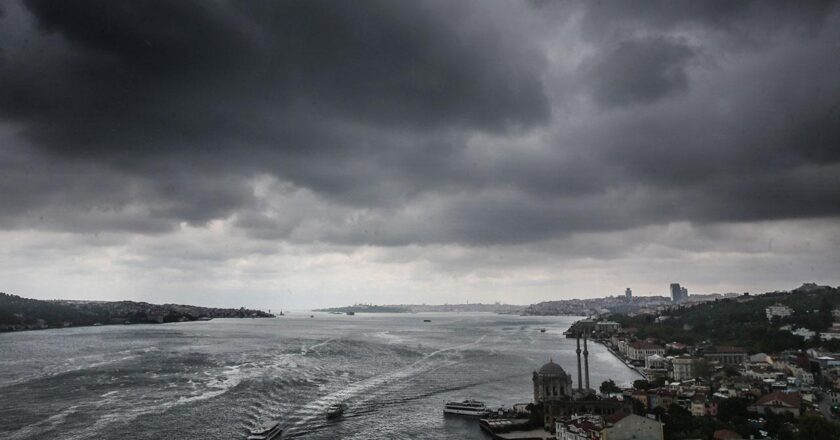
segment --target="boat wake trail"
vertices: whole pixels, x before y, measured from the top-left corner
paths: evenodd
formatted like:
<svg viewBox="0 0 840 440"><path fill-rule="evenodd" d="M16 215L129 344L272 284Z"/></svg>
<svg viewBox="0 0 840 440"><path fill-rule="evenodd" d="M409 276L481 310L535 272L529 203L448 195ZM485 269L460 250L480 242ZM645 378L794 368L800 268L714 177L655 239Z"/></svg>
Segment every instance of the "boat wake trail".
<svg viewBox="0 0 840 440"><path fill-rule="evenodd" d="M331 404L342 402L349 402L349 409L345 414L345 418L352 418L355 414L370 412L387 404L403 402L422 395L435 394L427 388L440 387L435 380L427 379L423 381L423 377L440 369L454 366L463 362L462 352L476 347L485 339L486 334L469 343L439 349L426 354L404 367L349 384L337 390L311 401L293 413L290 418L291 422L286 431L286 435L293 437L317 430L330 424L325 418L324 409ZM406 396L405 391L409 386L414 390Z"/></svg>

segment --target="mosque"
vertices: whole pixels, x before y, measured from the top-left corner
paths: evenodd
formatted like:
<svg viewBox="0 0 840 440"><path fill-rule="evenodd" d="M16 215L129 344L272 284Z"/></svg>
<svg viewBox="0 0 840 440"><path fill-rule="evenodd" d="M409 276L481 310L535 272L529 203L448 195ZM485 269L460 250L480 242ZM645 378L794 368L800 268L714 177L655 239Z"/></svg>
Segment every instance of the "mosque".
<svg viewBox="0 0 840 440"><path fill-rule="evenodd" d="M533 372L534 404L542 405L546 430L554 429L556 419L567 417L577 414L592 414L606 416L622 411L632 412L632 406L628 407L629 403L614 399L599 398L594 390L590 389L587 339L585 335L577 334L577 389L573 388L572 376L551 359L538 370ZM581 366L581 354L583 354L583 373ZM581 335L583 339L583 351L581 351Z"/></svg>

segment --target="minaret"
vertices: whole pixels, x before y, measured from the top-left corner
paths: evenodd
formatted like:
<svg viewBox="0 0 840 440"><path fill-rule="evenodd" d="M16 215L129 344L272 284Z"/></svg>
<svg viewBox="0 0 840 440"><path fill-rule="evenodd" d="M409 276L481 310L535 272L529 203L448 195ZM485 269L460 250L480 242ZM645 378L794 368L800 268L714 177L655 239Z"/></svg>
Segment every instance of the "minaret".
<svg viewBox="0 0 840 440"><path fill-rule="evenodd" d="M584 336L584 349L583 353L584 357L585 382L586 391L590 389L589 373L588 360L588 354L589 354L587 346L587 339L585 334Z"/></svg>
<svg viewBox="0 0 840 440"><path fill-rule="evenodd" d="M577 384L579 389L582 389L583 383L582 384L581 369L581 357L580 338L580 334L579 332L576 339L577 345L577 349L576 349L578 373L578 380Z"/></svg>

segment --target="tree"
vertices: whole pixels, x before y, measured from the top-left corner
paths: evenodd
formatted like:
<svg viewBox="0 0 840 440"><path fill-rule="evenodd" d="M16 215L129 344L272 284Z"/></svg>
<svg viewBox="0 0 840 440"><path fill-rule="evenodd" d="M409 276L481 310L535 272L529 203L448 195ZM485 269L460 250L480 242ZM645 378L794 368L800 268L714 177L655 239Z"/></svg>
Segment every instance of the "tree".
<svg viewBox="0 0 840 440"><path fill-rule="evenodd" d="M836 439L840 438L840 425L825 419L819 417L809 416L804 416L799 423L799 438L802 439L812 440L829 439Z"/></svg>
<svg viewBox="0 0 840 440"><path fill-rule="evenodd" d="M713 369L711 365L705 359L701 359L695 363L695 373L696 377L707 379L712 375Z"/></svg>
<svg viewBox="0 0 840 440"><path fill-rule="evenodd" d="M651 388L651 383L646 380L642 379L638 379L633 382L633 388L637 390L647 390Z"/></svg>
<svg viewBox="0 0 840 440"><path fill-rule="evenodd" d="M618 393L622 391L615 383L612 379L608 379L610 380L605 381L600 385L599 389L602 394L607 394Z"/></svg>
<svg viewBox="0 0 840 440"><path fill-rule="evenodd" d="M747 418L749 401L743 398L729 398L719 402L718 407L717 418L724 422L729 422L734 418L740 418L742 419Z"/></svg>
<svg viewBox="0 0 840 440"><path fill-rule="evenodd" d="M543 403L529 403L526 407L529 412L529 424L534 427L542 427L544 424L544 408Z"/></svg>

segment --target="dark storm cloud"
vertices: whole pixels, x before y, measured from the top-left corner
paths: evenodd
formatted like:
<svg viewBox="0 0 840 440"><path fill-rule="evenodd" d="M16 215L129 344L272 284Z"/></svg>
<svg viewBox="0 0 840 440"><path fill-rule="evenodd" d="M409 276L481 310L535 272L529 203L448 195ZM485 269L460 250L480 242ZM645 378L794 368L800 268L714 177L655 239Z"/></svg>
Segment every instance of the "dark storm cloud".
<svg viewBox="0 0 840 440"><path fill-rule="evenodd" d="M30 227L77 231L115 230L154 233L231 217L236 227L257 239L400 246L415 243L509 244L541 241L583 232L615 231L677 221L705 223L840 215L836 169L840 158L838 11L831 2L652 2L646 6L621 2L550 3L475 2L47 2L9 3L0 19L0 137L7 146L0 157L1 227L11 229Z"/></svg>
<svg viewBox="0 0 840 440"><path fill-rule="evenodd" d="M83 153L121 156L119 149L131 149L131 157L143 151L194 150L246 146L285 150L342 149L341 140L313 134L330 127L306 121L318 118L336 124L359 124L417 129L460 128L499 131L518 126L529 126L545 120L548 109L539 78L539 55L526 44L517 44L490 23L472 24L469 7L460 5L371 2L356 4L341 2L253 2L229 3L143 1L138 3L108 2L61 3L32 1L25 2L42 32L61 35L66 42L66 53L28 66L11 61L11 68L6 70L4 115L27 122L30 136L46 147L73 155Z"/></svg>
<svg viewBox="0 0 840 440"><path fill-rule="evenodd" d="M695 55L694 50L684 43L659 37L623 41L601 55L584 68L586 74L589 79L593 97L597 102L605 106L623 106L638 103L649 103L687 89L688 85L685 63Z"/></svg>
<svg viewBox="0 0 840 440"><path fill-rule="evenodd" d="M758 43L754 38L764 39L785 31L808 32L823 25L835 6L836 0L819 0L804 2L793 0L748 0L735 2L724 0L714 0L699 2L688 0L644 0L636 2L608 1L586 3L585 24L590 36L608 35L612 32L622 32L634 29L639 30L655 29L660 30L670 30L682 26L701 26L712 32L734 33L741 39L746 38L751 43Z"/></svg>

